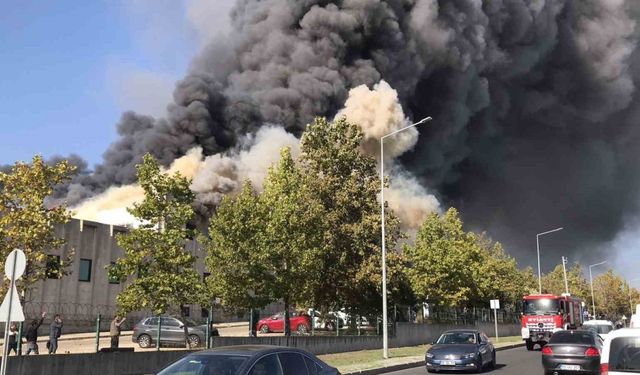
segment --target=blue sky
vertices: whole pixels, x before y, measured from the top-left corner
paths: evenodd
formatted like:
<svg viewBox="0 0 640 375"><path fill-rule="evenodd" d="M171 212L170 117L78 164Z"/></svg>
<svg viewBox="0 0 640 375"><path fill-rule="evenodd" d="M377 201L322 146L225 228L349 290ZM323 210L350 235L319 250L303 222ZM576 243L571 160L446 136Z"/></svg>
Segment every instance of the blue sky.
<svg viewBox="0 0 640 375"><path fill-rule="evenodd" d="M203 32L214 33L216 29L203 30L198 28L197 9L204 1L141 0L103 1L75 1L67 0L52 2L30 0L3 7L0 21L0 164L8 164L20 160L29 160L36 152L46 157L56 154L78 154L93 164L99 162L102 154L115 138L115 125L123 111L131 109L147 114L160 115L170 98L172 88L176 80L183 76L190 60L202 42ZM224 19L229 9L223 7Z"/></svg>

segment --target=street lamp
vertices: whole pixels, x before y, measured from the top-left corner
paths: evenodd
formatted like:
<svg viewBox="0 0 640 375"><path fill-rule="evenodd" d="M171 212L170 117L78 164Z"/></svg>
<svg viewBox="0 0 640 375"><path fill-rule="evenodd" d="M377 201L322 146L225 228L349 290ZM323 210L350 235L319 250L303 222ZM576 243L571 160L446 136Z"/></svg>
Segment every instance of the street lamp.
<svg viewBox="0 0 640 375"><path fill-rule="evenodd" d="M382 280L383 326L383 356L386 360L388 357L388 341L387 310L386 260L386 246L385 242L386 237L385 230L385 211L384 188L384 139L407 129L432 120L432 117L427 117L415 123L397 130L385 135L380 138L380 173L381 189L380 193L381 211L381 225L382 257Z"/></svg>
<svg viewBox="0 0 640 375"><path fill-rule="evenodd" d="M590 265L589 264L590 284L592 299L592 303L593 315L595 319L596 314L595 307L595 303L593 285L592 271L592 267L598 266L607 263L607 261L603 261L598 263Z"/></svg>
<svg viewBox="0 0 640 375"><path fill-rule="evenodd" d="M541 277L540 256L539 237L543 235L548 234L559 231L563 229L563 227L559 227L559 228L536 234L537 254L538 268L539 288L539 294L542 294L541 281Z"/></svg>

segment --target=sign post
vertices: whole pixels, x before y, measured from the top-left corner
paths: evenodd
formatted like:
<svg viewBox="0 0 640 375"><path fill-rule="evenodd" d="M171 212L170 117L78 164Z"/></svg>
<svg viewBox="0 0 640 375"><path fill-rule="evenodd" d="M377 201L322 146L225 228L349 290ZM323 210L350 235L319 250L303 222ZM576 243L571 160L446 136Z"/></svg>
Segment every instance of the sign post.
<svg viewBox="0 0 640 375"><path fill-rule="evenodd" d="M495 332L496 342L499 342L498 328L497 315L497 311L500 307L500 303L498 299L493 299L495 300L490 300L490 306L494 311L494 316Z"/></svg>
<svg viewBox="0 0 640 375"><path fill-rule="evenodd" d="M12 321L21 322L25 320L16 286L15 281L21 277L24 272L26 265L26 257L23 251L15 248L9 255L5 262L5 277L10 280L10 286L0 308L0 319L5 322L4 346L3 348L2 361L0 365L0 375L5 375L6 373L9 348L8 343L10 326Z"/></svg>

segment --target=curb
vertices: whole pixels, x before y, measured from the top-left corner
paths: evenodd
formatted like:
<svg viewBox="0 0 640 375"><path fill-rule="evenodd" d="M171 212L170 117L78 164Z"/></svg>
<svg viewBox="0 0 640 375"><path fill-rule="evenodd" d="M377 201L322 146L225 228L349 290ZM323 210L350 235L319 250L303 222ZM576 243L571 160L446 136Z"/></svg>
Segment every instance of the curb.
<svg viewBox="0 0 640 375"><path fill-rule="evenodd" d="M414 362L402 364L395 365L379 368L365 370L354 372L347 373L343 375L375 375L398 371L413 368L420 367L424 366L424 361L420 361L418 362ZM522 347L526 344L522 343L517 343L519 344L514 344L497 348L496 347L496 351L502 351Z"/></svg>

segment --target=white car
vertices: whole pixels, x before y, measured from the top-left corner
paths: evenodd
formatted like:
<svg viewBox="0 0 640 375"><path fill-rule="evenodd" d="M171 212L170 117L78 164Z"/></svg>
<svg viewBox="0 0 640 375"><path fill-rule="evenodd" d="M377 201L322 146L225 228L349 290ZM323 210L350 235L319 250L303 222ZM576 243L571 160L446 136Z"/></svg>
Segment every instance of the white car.
<svg viewBox="0 0 640 375"><path fill-rule="evenodd" d="M636 306L636 313L631 316L630 323L630 327L633 328L640 328L640 304L639 304L637 305Z"/></svg>
<svg viewBox="0 0 640 375"><path fill-rule="evenodd" d="M604 341L608 335L611 331L615 330L615 325L611 321L603 320L591 320L583 322L583 329L594 330L592 331L596 332Z"/></svg>
<svg viewBox="0 0 640 375"><path fill-rule="evenodd" d="M640 374L640 328L624 328L618 330L612 331L607 337L604 343L601 358L601 375L617 375Z"/></svg>

